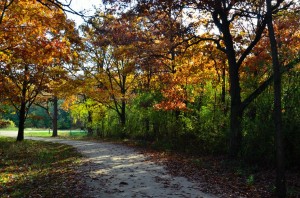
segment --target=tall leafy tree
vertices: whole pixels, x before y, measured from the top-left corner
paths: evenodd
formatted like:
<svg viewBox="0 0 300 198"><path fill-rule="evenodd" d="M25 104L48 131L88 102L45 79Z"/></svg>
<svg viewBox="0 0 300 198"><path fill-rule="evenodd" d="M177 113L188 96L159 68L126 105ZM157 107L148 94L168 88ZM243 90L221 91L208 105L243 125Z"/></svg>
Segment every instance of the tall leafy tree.
<svg viewBox="0 0 300 198"><path fill-rule="evenodd" d="M64 13L55 7L52 7L52 10L37 3L30 1L18 1L11 5L4 16L1 26L0 38L1 40L1 75L2 85L1 89L6 93L6 99L15 107L18 112L19 118L19 128L17 140L24 140L24 123L30 107L34 102L36 98L42 91L48 89L47 85L50 80L49 75L51 72L51 67L56 63L68 59L69 45L69 41L57 37L58 33L65 31L65 28L73 28L73 23L67 21Z"/></svg>
<svg viewBox="0 0 300 198"><path fill-rule="evenodd" d="M255 1L251 2L245 1L204 1L197 4L202 9L211 14L211 21L219 30L220 34L206 39L214 41L220 50L226 54L229 68L230 92L231 99L230 114L230 129L231 133L230 144L230 157L237 157L242 145L242 122L243 112L246 105L242 100L241 96L240 73L240 69L245 61L264 34L267 23L267 19L264 8L264 1ZM283 2L279 2L273 6L271 12L277 12ZM243 21L247 21L252 29L250 30L246 28ZM200 38L204 40L206 38Z"/></svg>
<svg viewBox="0 0 300 198"><path fill-rule="evenodd" d="M106 16L104 19L98 18L91 19L90 22L83 27L86 43L86 47L88 54L88 60L90 60L93 65L85 65L84 70L85 74L87 81L93 83L92 89L87 89L86 92L90 98L101 103L106 105L117 113L119 117L121 125L124 126L126 122L126 105L131 96L131 91L133 90L138 74L136 71L138 58L138 52L133 43L137 42L134 33L130 31L135 22L131 21L127 22L126 19L119 19L112 16Z"/></svg>

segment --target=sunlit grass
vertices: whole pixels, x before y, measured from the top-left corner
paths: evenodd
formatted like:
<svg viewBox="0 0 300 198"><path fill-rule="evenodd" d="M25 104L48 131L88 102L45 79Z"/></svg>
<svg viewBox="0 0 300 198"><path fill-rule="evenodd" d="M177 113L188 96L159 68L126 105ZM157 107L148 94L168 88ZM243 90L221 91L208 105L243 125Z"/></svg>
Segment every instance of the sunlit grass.
<svg viewBox="0 0 300 198"><path fill-rule="evenodd" d="M76 169L80 164L81 155L76 152L74 148L66 145L44 142L25 140L21 142L16 142L14 138L8 138L0 137L0 197L63 197L80 196L82 183Z"/></svg>
<svg viewBox="0 0 300 198"><path fill-rule="evenodd" d="M74 129L70 130L58 130L58 138L62 138L78 140L88 140L92 138L93 137L87 137L87 132L84 131L79 129ZM52 131L48 129L29 128L26 128L24 131L24 136L27 137L52 137ZM3 132L13 133L15 137L17 137L16 132L19 130L16 128L3 128L5 129L0 129L0 136L2 131Z"/></svg>
<svg viewBox="0 0 300 198"><path fill-rule="evenodd" d="M79 130L69 131L64 130L64 131L59 130L58 133L58 137L62 138L75 139L83 139L88 135L84 132ZM31 131L25 130L25 136L36 137L51 137L52 135L52 130L49 134L49 131L42 130L38 131Z"/></svg>
<svg viewBox="0 0 300 198"><path fill-rule="evenodd" d="M16 127L9 127L5 128L0 128L0 131L16 131L19 129Z"/></svg>

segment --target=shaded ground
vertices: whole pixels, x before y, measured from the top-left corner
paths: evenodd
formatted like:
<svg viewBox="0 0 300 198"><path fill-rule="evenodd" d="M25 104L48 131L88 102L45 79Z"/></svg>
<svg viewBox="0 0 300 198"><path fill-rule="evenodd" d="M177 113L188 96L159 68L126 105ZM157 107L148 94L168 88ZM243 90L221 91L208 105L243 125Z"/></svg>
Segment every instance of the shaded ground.
<svg viewBox="0 0 300 198"><path fill-rule="evenodd" d="M224 157L199 157L187 156L186 154L174 153L168 153L147 149L143 149L143 154L149 157L153 161L164 166L169 173L175 176L183 176L194 182L201 183L201 191L218 195L218 197L226 198L231 197L238 198L236 197L254 198L252 197L266 198L275 197L275 188L274 184L276 175L275 170L269 169L265 167L246 167L241 165L237 162L230 162ZM287 187L287 197L292 198L300 198L300 170L296 169L286 171Z"/></svg>
<svg viewBox="0 0 300 198"><path fill-rule="evenodd" d="M16 142L14 138L0 137L0 198L34 198L41 197L45 198L62 197L67 197L82 198L82 192L85 190L86 186L78 170L81 164L81 155L71 146L53 143L49 142L31 141L26 140L22 142Z"/></svg>
<svg viewBox="0 0 300 198"><path fill-rule="evenodd" d="M216 196L201 192L201 184L196 182L190 182L184 177L174 177L167 172L164 167L153 162L149 158L133 149L128 147L117 144L81 141L67 140L52 138L27 137L26 139L54 142L75 146L74 147L87 158L84 166L80 168L81 174L85 179L88 186L88 194L84 197L103 197L107 198L112 197L155 197L159 198L164 197L174 198L189 197L199 197L212 198ZM1 131L0 135L5 135L5 133Z"/></svg>

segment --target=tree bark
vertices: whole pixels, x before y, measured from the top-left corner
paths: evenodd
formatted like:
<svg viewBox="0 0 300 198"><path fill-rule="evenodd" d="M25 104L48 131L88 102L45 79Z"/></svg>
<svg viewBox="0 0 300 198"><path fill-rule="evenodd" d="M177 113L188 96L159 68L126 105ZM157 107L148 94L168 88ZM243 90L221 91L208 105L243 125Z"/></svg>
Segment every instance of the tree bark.
<svg viewBox="0 0 300 198"><path fill-rule="evenodd" d="M87 124L88 122L87 126L88 136L92 136L93 134L93 130L92 125L93 121L92 117L92 113L89 109L88 111L88 119Z"/></svg>
<svg viewBox="0 0 300 198"><path fill-rule="evenodd" d="M19 119L18 130L17 141L23 141L24 139L24 130L25 126L26 114L26 103L24 102L22 102L19 113Z"/></svg>
<svg viewBox="0 0 300 198"><path fill-rule="evenodd" d="M145 140L149 140L150 138L150 120L148 116L145 118Z"/></svg>
<svg viewBox="0 0 300 198"><path fill-rule="evenodd" d="M226 48L226 54L228 61L229 69L230 91L231 100L230 117L230 131L229 158L237 158L238 154L241 149L242 141L242 119L243 111L241 107L242 104L241 99L241 92L239 74L239 67L237 63L235 50L234 48L233 39L230 32L230 24L227 19L227 17L222 15L221 17L223 22L222 26L222 30L224 37L224 41Z"/></svg>
<svg viewBox="0 0 300 198"><path fill-rule="evenodd" d="M226 98L226 73L225 62L224 65L222 69L222 88L221 97L221 101L223 104L225 108Z"/></svg>
<svg viewBox="0 0 300 198"><path fill-rule="evenodd" d="M24 132L26 116L27 111L26 110L26 99L27 87L28 83L26 79L25 78L22 84L22 90L21 101L21 105L19 111L19 121L18 130L17 141L23 141L24 139ZM25 65L25 69L24 71L25 75L26 75L29 69L27 65Z"/></svg>
<svg viewBox="0 0 300 198"><path fill-rule="evenodd" d="M57 137L58 135L58 128L57 124L58 118L58 100L57 96L53 96L53 113L52 124L53 130L52 137Z"/></svg>
<svg viewBox="0 0 300 198"><path fill-rule="evenodd" d="M126 123L126 102L123 100L122 99L121 105L120 120L122 126L124 127Z"/></svg>
<svg viewBox="0 0 300 198"><path fill-rule="evenodd" d="M275 144L276 150L276 185L277 197L282 198L286 197L286 185L285 176L284 153L284 148L282 128L281 102L281 80L280 65L278 57L278 53L277 42L275 36L273 25L271 0L266 0L267 5L267 9L268 23L267 23L271 48L272 59L274 78L274 116L275 134L276 146Z"/></svg>

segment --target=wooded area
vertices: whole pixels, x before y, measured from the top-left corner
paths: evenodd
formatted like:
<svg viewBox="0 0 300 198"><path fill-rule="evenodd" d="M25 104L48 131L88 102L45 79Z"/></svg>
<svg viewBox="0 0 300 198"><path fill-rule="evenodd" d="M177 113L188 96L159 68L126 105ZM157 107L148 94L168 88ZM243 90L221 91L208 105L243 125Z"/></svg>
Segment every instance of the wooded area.
<svg viewBox="0 0 300 198"><path fill-rule="evenodd" d="M300 168L300 77L299 73L300 53L300 3L296 0L225 0L221 1L207 0L103 0L106 9L99 8L93 16L86 18L86 22L77 29L74 22L66 18L65 12L77 13L59 1L6 0L1 2L0 35L0 126L6 127L13 121L19 128L17 140L24 140L24 127L53 128L53 136L57 136L57 128L84 127L89 136L124 138L132 139L167 150L173 150L196 155L227 155L230 160L240 160L250 165L277 167L276 189L278 197L286 197L284 169L289 168Z"/></svg>

